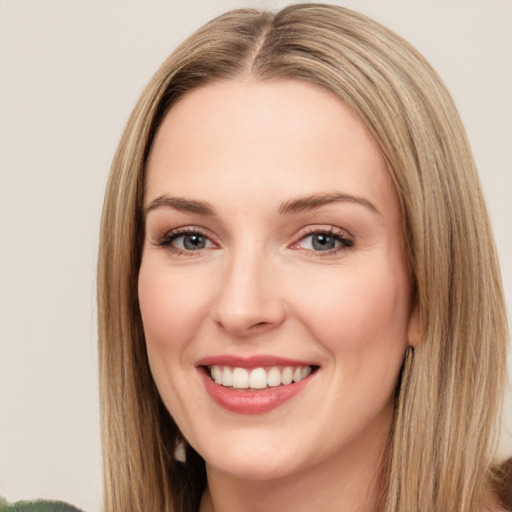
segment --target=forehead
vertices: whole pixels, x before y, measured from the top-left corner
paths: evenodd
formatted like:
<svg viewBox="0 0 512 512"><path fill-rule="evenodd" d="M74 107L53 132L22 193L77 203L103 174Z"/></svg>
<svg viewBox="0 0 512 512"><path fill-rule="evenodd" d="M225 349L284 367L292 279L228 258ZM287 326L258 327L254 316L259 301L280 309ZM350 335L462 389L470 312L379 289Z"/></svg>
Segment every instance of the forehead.
<svg viewBox="0 0 512 512"><path fill-rule="evenodd" d="M188 196L192 193L207 196L220 189L237 193L239 197L263 193L270 199L278 189L292 196L333 190L367 196L374 201L380 202L380 198L394 200L394 191L380 148L363 123L340 99L321 87L295 80L265 81L218 81L185 94L167 114L157 132L147 166L146 198L163 193Z"/></svg>

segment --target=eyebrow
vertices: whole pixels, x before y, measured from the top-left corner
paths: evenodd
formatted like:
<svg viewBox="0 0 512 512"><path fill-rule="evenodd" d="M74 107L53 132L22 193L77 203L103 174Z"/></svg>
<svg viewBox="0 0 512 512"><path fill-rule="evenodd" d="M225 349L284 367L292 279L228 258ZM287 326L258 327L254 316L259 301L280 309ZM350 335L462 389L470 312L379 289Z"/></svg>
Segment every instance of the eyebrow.
<svg viewBox="0 0 512 512"><path fill-rule="evenodd" d="M145 218L150 211L163 207L172 208L179 211L211 216L215 215L215 210L208 202L178 197L172 197L164 194L151 201L144 209L143 213Z"/></svg>
<svg viewBox="0 0 512 512"><path fill-rule="evenodd" d="M328 204L340 202L353 203L361 205L367 208L374 213L380 215L379 211L374 204L365 198L349 194L341 193L323 193L302 197L300 197L286 202L281 205L278 212L283 215L288 214L293 214L316 209Z"/></svg>
<svg viewBox="0 0 512 512"><path fill-rule="evenodd" d="M361 197L343 193L320 193L293 199L282 203L279 209L279 214L284 215L294 214L313 210L332 203L343 202L359 204L367 208L374 213L380 215L380 213L373 203ZM208 202L199 200L194 200L181 197L173 197L164 194L151 201L143 210L144 217L146 217L150 211L163 207L171 208L180 211L209 216L216 216L215 209Z"/></svg>

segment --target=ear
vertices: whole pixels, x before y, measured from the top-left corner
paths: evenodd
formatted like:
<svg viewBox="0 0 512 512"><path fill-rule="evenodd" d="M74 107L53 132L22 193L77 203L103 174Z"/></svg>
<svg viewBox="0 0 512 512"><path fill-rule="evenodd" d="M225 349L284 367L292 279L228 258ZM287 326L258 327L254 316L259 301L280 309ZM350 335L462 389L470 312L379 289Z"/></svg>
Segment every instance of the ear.
<svg viewBox="0 0 512 512"><path fill-rule="evenodd" d="M407 336L408 334L408 342L413 348L417 348L420 340L420 334L419 313L417 304L414 304L411 309L409 318Z"/></svg>

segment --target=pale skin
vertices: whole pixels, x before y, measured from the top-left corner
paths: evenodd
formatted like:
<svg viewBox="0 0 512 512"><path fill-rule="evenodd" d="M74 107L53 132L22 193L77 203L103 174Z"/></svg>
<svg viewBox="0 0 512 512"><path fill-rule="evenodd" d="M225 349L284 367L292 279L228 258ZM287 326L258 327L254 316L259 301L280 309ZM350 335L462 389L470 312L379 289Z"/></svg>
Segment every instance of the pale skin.
<svg viewBox="0 0 512 512"><path fill-rule="evenodd" d="M397 196L377 143L359 119L340 100L321 88L291 80L261 82L253 78L214 83L190 92L170 110L159 129L150 154L145 194L146 232L139 281L139 296L151 370L163 401L187 440L205 460L208 481L199 512L374 511L380 464L391 424L394 391L407 346L416 344L416 315L411 305L411 282L405 258L401 215ZM197 360L218 354L290 357L317 366L304 390L280 406L263 414L242 414L226 410L209 397L198 375Z"/></svg>

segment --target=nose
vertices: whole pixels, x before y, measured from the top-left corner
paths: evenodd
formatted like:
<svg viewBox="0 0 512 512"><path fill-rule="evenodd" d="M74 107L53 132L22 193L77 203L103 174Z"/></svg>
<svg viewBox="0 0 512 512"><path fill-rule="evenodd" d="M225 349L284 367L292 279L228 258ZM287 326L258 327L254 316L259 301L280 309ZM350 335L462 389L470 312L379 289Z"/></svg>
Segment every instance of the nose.
<svg viewBox="0 0 512 512"><path fill-rule="evenodd" d="M234 256L226 264L225 272L219 278L220 286L211 311L212 317L216 324L232 336L239 337L247 337L267 332L281 324L285 320L286 310L279 282L277 270L262 255L256 251L252 254L248 254L249 250Z"/></svg>

